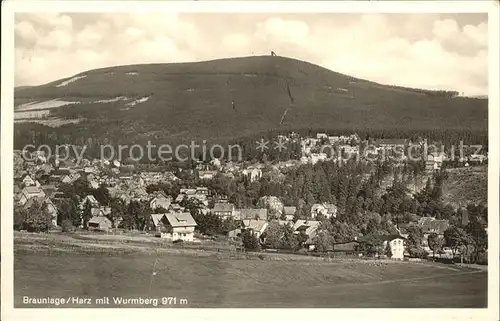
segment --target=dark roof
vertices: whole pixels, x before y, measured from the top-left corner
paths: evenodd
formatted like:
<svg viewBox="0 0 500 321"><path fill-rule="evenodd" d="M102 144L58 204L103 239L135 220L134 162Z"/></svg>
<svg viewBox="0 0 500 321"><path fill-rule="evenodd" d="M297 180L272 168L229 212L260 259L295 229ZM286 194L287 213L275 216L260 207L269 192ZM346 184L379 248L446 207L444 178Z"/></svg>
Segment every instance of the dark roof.
<svg viewBox="0 0 500 321"><path fill-rule="evenodd" d="M406 239L406 238L398 234L392 234L390 235L379 235L381 236L377 237L383 241L387 241L389 242L395 239Z"/></svg>
<svg viewBox="0 0 500 321"><path fill-rule="evenodd" d="M243 219L254 219L257 217L262 220L266 220L267 218L267 209L241 209L240 212L240 218Z"/></svg>
<svg viewBox="0 0 500 321"><path fill-rule="evenodd" d="M54 169L56 170L52 170L50 173L51 176L58 176L69 175L70 173L70 171L69 170L59 169Z"/></svg>
<svg viewBox="0 0 500 321"><path fill-rule="evenodd" d="M229 203L215 203L214 206L213 211L216 212L232 212L235 208L233 204Z"/></svg>
<svg viewBox="0 0 500 321"><path fill-rule="evenodd" d="M45 186L41 186L42 190L43 190L47 197L52 197L52 195L58 190L52 185L43 185Z"/></svg>

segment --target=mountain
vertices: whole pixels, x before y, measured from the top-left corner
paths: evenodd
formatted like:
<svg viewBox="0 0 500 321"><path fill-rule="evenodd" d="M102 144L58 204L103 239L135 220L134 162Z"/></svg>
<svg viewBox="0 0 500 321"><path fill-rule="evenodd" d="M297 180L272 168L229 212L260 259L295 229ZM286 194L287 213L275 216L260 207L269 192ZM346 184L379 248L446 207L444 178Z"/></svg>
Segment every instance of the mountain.
<svg viewBox="0 0 500 321"><path fill-rule="evenodd" d="M15 91L15 114L18 132L30 129L53 131L74 135L115 138L119 140L153 139L168 139L173 137L213 139L239 137L275 129L319 128L328 129L381 129L430 130L436 129L487 131L488 100L456 97L454 92L430 91L384 85L338 73L307 62L277 56L254 56L187 63L127 65L85 71L73 77ZM45 125L25 123L35 121Z"/></svg>

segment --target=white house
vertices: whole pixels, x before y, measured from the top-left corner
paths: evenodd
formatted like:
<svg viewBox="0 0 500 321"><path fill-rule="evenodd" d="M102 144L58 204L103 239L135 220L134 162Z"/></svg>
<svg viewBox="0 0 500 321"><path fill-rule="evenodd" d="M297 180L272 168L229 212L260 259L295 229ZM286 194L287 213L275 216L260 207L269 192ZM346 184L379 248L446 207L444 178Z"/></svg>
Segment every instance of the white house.
<svg viewBox="0 0 500 321"><path fill-rule="evenodd" d="M194 239L194 230L197 225L191 214L187 212L183 213L179 213L169 212L170 213L156 214L152 214L151 217L154 225L156 229L156 235L173 241L180 240L192 242Z"/></svg>
<svg viewBox="0 0 500 321"><path fill-rule="evenodd" d="M319 214L321 214L327 218L334 217L336 217L337 213L337 208L335 205L326 203L321 203L323 204L314 204L311 208L311 218L315 219Z"/></svg>
<svg viewBox="0 0 500 321"><path fill-rule="evenodd" d="M161 208L168 209L172 201L171 197L166 197L160 194L154 197L150 200L150 208L154 210L158 208Z"/></svg>
<svg viewBox="0 0 500 321"><path fill-rule="evenodd" d="M26 186L35 186L37 185L35 180L29 175L26 175L22 180L22 181L25 187Z"/></svg>
<svg viewBox="0 0 500 321"><path fill-rule="evenodd" d="M391 255L392 253L391 258L394 259L403 260L404 258L404 246L405 238L399 235L388 235L390 236L385 236L383 240L383 248L390 247Z"/></svg>
<svg viewBox="0 0 500 321"><path fill-rule="evenodd" d="M253 167L248 167L248 168L243 170L242 173L249 178L251 182L253 182L260 179L262 176L262 172L259 168Z"/></svg>
<svg viewBox="0 0 500 321"><path fill-rule="evenodd" d="M320 161L326 161L328 157L326 153L311 153L310 158L310 162L313 164L315 164Z"/></svg>

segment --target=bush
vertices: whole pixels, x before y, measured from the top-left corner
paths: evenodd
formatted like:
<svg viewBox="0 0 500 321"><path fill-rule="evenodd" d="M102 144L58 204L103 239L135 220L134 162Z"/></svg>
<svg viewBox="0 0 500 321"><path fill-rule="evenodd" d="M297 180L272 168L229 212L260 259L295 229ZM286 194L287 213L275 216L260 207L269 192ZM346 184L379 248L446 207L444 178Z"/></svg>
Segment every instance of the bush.
<svg viewBox="0 0 500 321"><path fill-rule="evenodd" d="M479 252L478 255L477 264L482 265L488 265L488 257L487 252Z"/></svg>
<svg viewBox="0 0 500 321"><path fill-rule="evenodd" d="M62 232L70 232L74 231L74 226L72 224L71 220L67 219L66 219L62 221L61 226Z"/></svg>
<svg viewBox="0 0 500 321"><path fill-rule="evenodd" d="M243 246L248 250L258 250L260 249L260 245L258 240L256 236L251 233L251 231L247 230L246 229L243 233L242 238Z"/></svg>
<svg viewBox="0 0 500 321"><path fill-rule="evenodd" d="M173 243L174 244L183 244L184 241L181 239L176 239L178 240L174 240Z"/></svg>
<svg viewBox="0 0 500 321"><path fill-rule="evenodd" d="M419 247L412 247L408 249L408 250L410 257L423 259L427 258L428 254L423 248Z"/></svg>

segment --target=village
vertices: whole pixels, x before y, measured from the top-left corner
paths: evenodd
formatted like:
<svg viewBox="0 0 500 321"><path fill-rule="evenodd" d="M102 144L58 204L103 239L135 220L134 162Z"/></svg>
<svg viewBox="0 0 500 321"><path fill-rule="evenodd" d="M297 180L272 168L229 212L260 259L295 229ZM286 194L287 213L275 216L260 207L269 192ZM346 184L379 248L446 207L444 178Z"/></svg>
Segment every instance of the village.
<svg viewBox="0 0 500 321"><path fill-rule="evenodd" d="M409 141L404 139L382 139L362 141L358 135L329 136L325 133L319 133L314 137L299 137L295 132L285 136L279 136L279 140L300 140L302 155L300 159L277 162L273 164L236 162L214 159L209 162L197 161L192 169L174 171L161 169L141 170L121 160L84 159L79 162L74 159L59 160L55 156L48 159L40 152L22 155L24 151L14 150L14 194L16 207L26 218L30 211L35 214L43 211L50 220L48 225L43 225L43 219L31 218L18 222L18 229L32 231L68 231L77 229L105 233L113 233L140 228L144 233L164 239L168 242L199 242L206 238L207 222L202 222L208 217L217 217L216 224L225 226L213 228L227 239L242 241L242 246L249 250L280 248L284 238L295 237L294 245L285 247L299 249L303 252L333 252L337 255L363 256L370 255L413 260L429 256L453 259L455 252L444 244L444 233L451 225L449 220L431 216L426 217L413 214L412 218L387 228L392 233L382 233L376 236L376 241L362 233L354 233L340 240L328 241L326 246L321 244L322 235L325 225L335 221L340 212L338 205L322 199L311 204L307 207L285 204L278 195L263 195L251 206L239 206L231 195L224 195L209 186L218 176L228 180L242 179L249 184L257 182L267 175L283 175L292 168L326 162L341 163L356 160L367 145L375 146L374 153L391 160L390 166L399 167L407 160L406 156L390 159L391 155L408 147ZM140 214L142 223L133 224L117 213L111 204L110 199L130 208L132 204L147 204ZM423 158L424 176L430 177L441 170L447 159L446 154L433 152ZM412 255L406 247L412 228L418 228L421 232L418 237L425 255ZM487 155L473 155L460 158L456 166L466 167L487 162ZM467 211L463 210L457 224L465 228L468 223ZM339 157L333 158L324 151L324 146L329 146L340 152ZM170 185L180 186L177 192L167 193L157 186ZM83 195L70 195L75 187L83 185ZM428 141L422 140L418 144L425 147ZM441 244L437 250L431 243ZM29 219L37 224L26 224ZM341 157L347 154L355 157ZM199 225L205 226L202 232ZM190 179L181 178L187 175Z"/></svg>

